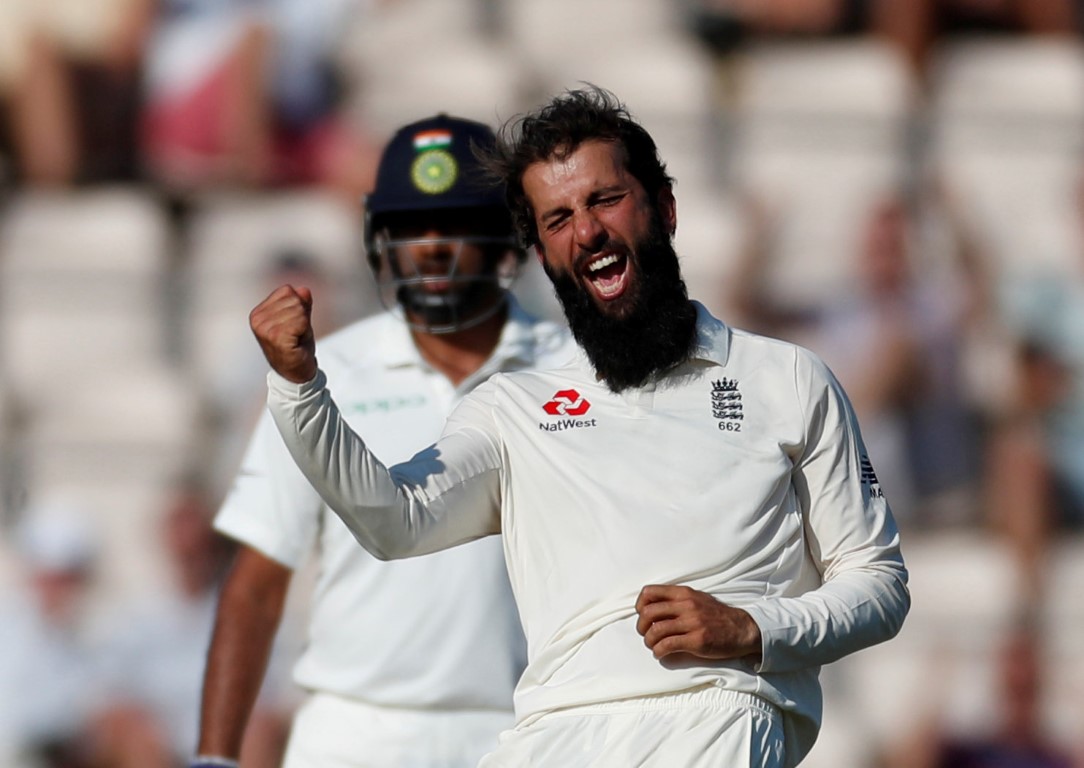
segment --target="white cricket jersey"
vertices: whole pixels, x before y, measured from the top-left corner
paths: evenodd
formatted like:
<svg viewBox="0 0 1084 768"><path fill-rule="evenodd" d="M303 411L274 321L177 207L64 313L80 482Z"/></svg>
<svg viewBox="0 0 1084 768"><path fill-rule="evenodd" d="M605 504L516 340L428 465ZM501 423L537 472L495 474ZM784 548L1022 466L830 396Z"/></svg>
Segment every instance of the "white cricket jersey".
<svg viewBox="0 0 1084 768"><path fill-rule="evenodd" d="M295 668L294 678L303 688L339 694L380 706L458 710L510 710L512 691L525 660L524 641L508 582L500 541L496 537L422 559L385 563L366 553L298 470L266 413L256 430L234 484L215 520L215 528L293 569L301 565L315 544L319 549L319 572L312 602L307 645ZM465 393L496 371L563 363L576 351L566 329L552 323L535 321L514 304L496 350L482 368L457 388L422 360L405 324L386 313L354 324L320 341L317 355L347 421L369 437L373 446L394 461L402 461L437 438L452 407Z"/></svg>
<svg viewBox="0 0 1084 768"><path fill-rule="evenodd" d="M521 724L558 708L685 690L708 683L760 696L784 710L788 766L797 763L816 739L821 709L818 667L896 634L910 605L897 529L867 456L849 402L830 372L813 354L794 345L730 329L698 305L697 337L691 359L643 386L616 395L599 382L583 355L561 369L498 375L463 399L435 446L388 471L341 422L320 376L300 386L270 375L270 410L298 464L365 545L385 558L410 556L500 532L528 644L528 665L516 689L516 715ZM763 661L657 661L636 631L635 601L644 584L684 584L749 611L763 634Z"/></svg>

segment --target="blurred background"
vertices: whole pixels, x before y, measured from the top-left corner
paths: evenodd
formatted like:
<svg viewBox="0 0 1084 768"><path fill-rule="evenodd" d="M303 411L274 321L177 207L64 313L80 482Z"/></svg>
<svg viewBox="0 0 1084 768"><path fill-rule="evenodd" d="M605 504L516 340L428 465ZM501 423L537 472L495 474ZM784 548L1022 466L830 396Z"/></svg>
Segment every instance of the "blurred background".
<svg viewBox="0 0 1084 768"><path fill-rule="evenodd" d="M497 124L584 80L612 90L655 137L677 183L678 244L691 294L732 324L799 342L823 355L852 396L874 465L901 526L915 605L899 638L825 669L825 729L806 766L1084 766L1084 117L1084 11L1079 0L0 0L0 768L181 765L194 747L199 685L217 584L231 552L209 529L262 403L265 365L247 328L247 311L286 279L314 287L323 331L380 309L361 253L361 194L369 188L381 144L398 125L440 111ZM304 634L305 580L300 579L253 730L254 759L275 766L295 695L288 669ZM560 317L533 259L516 292L536 313Z"/></svg>

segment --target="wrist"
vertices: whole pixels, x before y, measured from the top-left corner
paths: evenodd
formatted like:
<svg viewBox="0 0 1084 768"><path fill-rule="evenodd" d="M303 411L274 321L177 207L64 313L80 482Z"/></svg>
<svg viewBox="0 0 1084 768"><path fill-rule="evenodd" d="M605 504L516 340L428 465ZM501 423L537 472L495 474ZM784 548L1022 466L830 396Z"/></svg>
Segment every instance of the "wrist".
<svg viewBox="0 0 1084 768"><path fill-rule="evenodd" d="M235 759L221 756L200 754L188 763L188 768L239 768L239 761Z"/></svg>

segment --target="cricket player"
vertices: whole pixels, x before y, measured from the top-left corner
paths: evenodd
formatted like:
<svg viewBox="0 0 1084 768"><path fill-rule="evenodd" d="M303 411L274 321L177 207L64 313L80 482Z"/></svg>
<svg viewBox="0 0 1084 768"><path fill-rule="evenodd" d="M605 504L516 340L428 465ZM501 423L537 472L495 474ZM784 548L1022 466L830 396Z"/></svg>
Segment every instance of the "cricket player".
<svg viewBox="0 0 1084 768"><path fill-rule="evenodd" d="M269 405L275 422L300 467L366 548L381 558L402 558L442 550L500 533L528 644L528 662L515 694L516 722L480 766L713 766L773 768L798 765L816 739L821 713L820 666L895 635L910 605L898 533L844 391L819 359L805 349L731 328L688 297L671 242L679 220L671 182L651 137L610 93L591 88L566 93L507 127L487 165L502 177L522 241L534 246L558 294L582 354L560 368L496 375L462 400L436 443L404 463L383 464L369 434L358 436L343 420L308 337L312 292L283 285L251 313L251 324L270 364Z"/></svg>
<svg viewBox="0 0 1084 768"><path fill-rule="evenodd" d="M306 647L295 668L294 679L308 694L293 724L285 760L286 768L374 767L465 768L494 746L498 732L512 723L512 691L525 663L524 641L505 569L501 542L494 537L428 557L393 563L380 562L361 549L296 467L268 416L258 424L234 485L216 519L216 528L242 544L222 593L205 675L197 766L235 766L250 712L258 693L293 572L315 548L320 562ZM562 361L576 349L565 327L529 317L506 291L523 258L500 190L483 183L473 148L493 145L493 131L475 122L439 115L401 128L386 147L367 206L366 247L390 311L349 326L319 342L320 356L349 422L393 460L404 460L437 437L450 408L491 374Z"/></svg>

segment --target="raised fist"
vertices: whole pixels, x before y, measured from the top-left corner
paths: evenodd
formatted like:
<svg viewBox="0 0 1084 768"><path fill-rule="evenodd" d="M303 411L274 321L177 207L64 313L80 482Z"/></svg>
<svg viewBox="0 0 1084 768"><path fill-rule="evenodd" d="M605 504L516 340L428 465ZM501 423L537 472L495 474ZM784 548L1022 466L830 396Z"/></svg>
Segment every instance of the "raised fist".
<svg viewBox="0 0 1084 768"><path fill-rule="evenodd" d="M264 354L272 368L283 377L295 383L305 383L318 373L311 316L313 299L310 289L303 287L296 288L283 284L252 310L249 317L252 330L258 341Z"/></svg>

